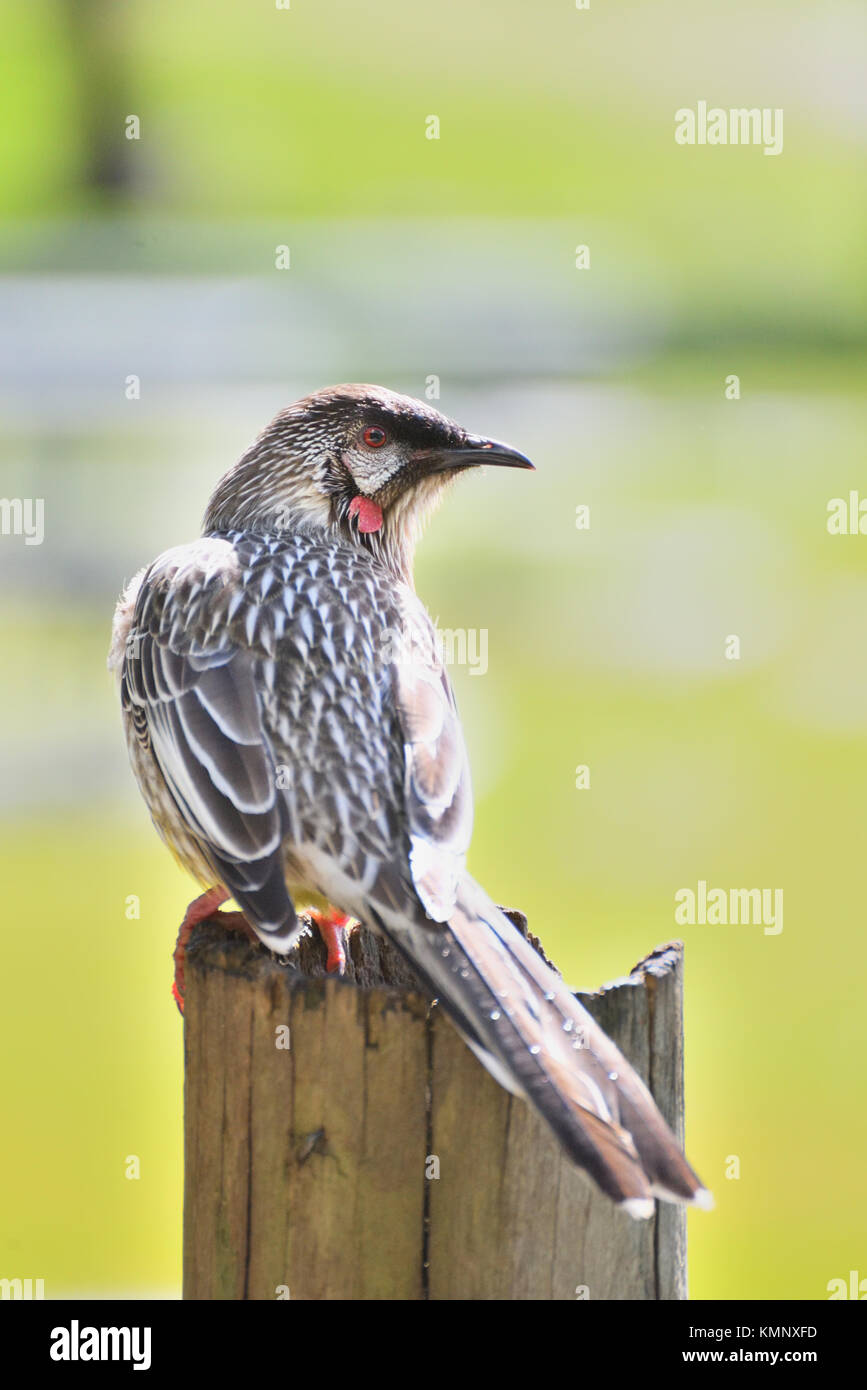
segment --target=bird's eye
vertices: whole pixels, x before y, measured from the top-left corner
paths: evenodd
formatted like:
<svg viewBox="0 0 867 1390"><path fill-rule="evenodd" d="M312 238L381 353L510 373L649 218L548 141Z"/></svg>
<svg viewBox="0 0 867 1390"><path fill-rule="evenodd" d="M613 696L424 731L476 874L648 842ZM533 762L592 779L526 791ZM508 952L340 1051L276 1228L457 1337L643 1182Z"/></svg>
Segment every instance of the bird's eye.
<svg viewBox="0 0 867 1390"><path fill-rule="evenodd" d="M385 431L381 427L370 426L365 429L363 433L363 440L366 445L373 448L377 448L381 447L385 444L387 436Z"/></svg>

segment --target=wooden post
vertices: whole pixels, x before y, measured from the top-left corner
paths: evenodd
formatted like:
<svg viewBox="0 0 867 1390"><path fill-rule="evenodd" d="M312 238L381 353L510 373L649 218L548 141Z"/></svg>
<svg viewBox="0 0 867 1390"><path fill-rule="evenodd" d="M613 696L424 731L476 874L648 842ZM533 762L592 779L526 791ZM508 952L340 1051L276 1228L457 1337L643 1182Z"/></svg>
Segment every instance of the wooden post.
<svg viewBox="0 0 867 1390"><path fill-rule="evenodd" d="M481 1300L676 1299L686 1298L686 1219L683 1209L661 1203L650 1221L634 1221L603 1197L565 1157L543 1122L490 1078L439 1010L426 1003L398 952L363 928L352 935L344 980L324 976L325 951L316 933L304 937L290 967L212 920L195 930L186 960L184 1286L185 1299ZM674 1130L682 1140L682 945L678 941L657 949L628 976L594 994L578 996L636 1067Z"/></svg>

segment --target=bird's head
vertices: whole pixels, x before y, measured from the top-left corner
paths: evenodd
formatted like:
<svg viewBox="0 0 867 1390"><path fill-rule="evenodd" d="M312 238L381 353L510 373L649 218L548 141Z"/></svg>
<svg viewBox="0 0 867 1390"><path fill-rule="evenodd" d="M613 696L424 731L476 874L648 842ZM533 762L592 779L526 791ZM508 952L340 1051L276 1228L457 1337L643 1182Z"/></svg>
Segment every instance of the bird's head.
<svg viewBox="0 0 867 1390"><path fill-rule="evenodd" d="M229 528L274 531L290 529L335 533L376 553L406 578L410 577L414 547L424 521L449 480L470 467L486 464L532 469L530 461L509 446L472 434L424 403L377 386L355 384L326 388L282 410L215 488L204 519L205 532Z"/></svg>

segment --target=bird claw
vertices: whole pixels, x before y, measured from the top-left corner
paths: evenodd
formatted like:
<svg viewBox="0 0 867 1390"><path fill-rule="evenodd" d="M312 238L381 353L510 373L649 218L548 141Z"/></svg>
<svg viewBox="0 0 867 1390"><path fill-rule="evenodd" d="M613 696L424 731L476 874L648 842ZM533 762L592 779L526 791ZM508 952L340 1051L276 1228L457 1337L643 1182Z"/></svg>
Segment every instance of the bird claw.
<svg viewBox="0 0 867 1390"><path fill-rule="evenodd" d="M179 931L173 955L175 966L172 995L180 1013L184 1016L185 976L185 965L186 949L195 926L208 919L215 918L223 925L243 932L254 940L256 936L243 914L239 912L220 913L218 909L230 896L226 889L219 885L208 890L189 904Z"/></svg>
<svg viewBox="0 0 867 1390"><path fill-rule="evenodd" d="M346 968L345 931L352 919L347 915L335 910L328 912L310 911L311 920L318 930L326 948L326 973L343 976Z"/></svg>
<svg viewBox="0 0 867 1390"><path fill-rule="evenodd" d="M273 962L280 967L294 973L299 973L299 967L289 955L281 954L275 951L268 951Z"/></svg>

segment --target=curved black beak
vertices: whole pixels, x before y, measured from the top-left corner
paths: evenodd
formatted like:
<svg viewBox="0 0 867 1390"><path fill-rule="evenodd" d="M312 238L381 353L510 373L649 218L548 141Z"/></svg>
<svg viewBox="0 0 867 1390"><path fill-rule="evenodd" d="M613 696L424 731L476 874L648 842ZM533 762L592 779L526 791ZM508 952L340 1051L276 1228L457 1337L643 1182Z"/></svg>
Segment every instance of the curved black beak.
<svg viewBox="0 0 867 1390"><path fill-rule="evenodd" d="M466 435L462 441L455 447L447 446L441 449L418 451L414 456L431 473L485 464L534 470L532 462L517 450L501 442L480 436Z"/></svg>

